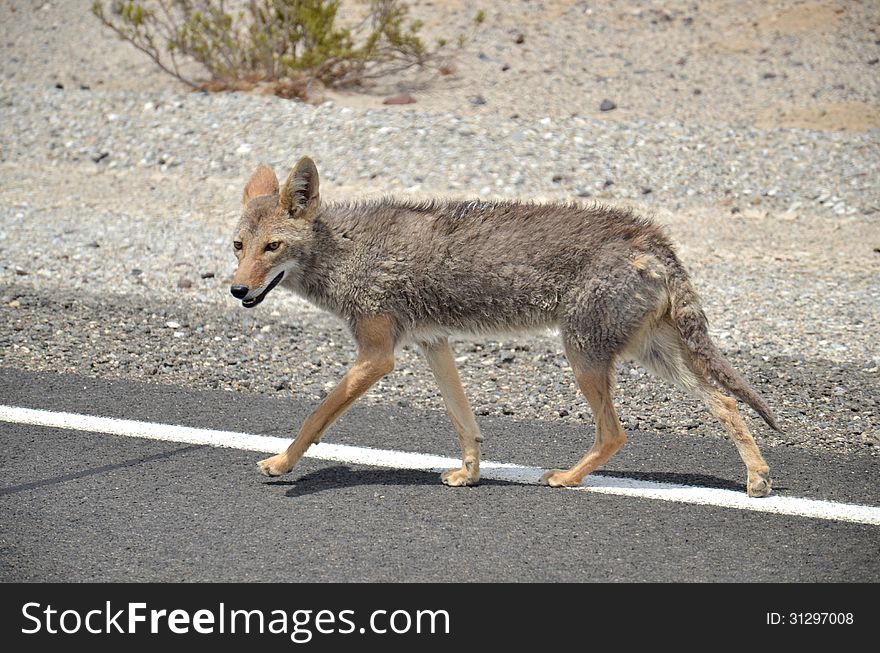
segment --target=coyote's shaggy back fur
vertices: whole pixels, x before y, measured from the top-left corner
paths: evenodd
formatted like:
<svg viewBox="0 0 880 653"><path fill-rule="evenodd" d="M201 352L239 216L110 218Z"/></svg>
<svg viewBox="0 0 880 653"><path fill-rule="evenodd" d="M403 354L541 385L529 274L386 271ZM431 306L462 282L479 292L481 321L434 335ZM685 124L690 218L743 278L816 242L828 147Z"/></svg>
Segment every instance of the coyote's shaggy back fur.
<svg viewBox="0 0 880 653"><path fill-rule="evenodd" d="M258 168L245 190L245 211L234 240L240 262L231 291L247 306L257 305L278 282L348 322L361 354L345 385L358 381L355 393L342 389L317 410L288 451L261 463L262 471L271 474L288 472L300 454L363 390L393 366L393 347L405 341L417 342L426 353L460 437L465 458L463 468L445 473L444 481L457 486L478 480L480 436L451 360L447 337L459 334L486 334L558 328L578 381L597 419L597 441L590 453L569 472L548 472L545 479L551 485L572 485L609 458L625 440L610 399L613 364L620 357L634 357L655 372L706 400L736 443L749 471L749 494L764 495L770 491L769 471L733 402L709 384L710 377L754 408L773 428L777 426L769 408L712 344L699 300L665 233L650 221L625 210L595 205L436 201L419 203L384 200L349 203L320 203L318 173L311 159L302 159L282 187L268 167Z"/></svg>

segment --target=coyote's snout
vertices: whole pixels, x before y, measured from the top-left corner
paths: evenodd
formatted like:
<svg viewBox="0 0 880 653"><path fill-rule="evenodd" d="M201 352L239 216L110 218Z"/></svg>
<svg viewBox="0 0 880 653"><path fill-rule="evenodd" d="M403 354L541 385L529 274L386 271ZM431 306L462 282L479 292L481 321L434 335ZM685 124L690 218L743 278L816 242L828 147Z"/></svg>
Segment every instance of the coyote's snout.
<svg viewBox="0 0 880 653"><path fill-rule="evenodd" d="M769 407L712 344L698 296L664 233L655 224L626 210L569 204L544 205L515 202L400 202L392 200L321 204L318 171L311 159L302 158L282 186L269 168L261 165L244 188L244 212L232 242L239 263L230 291L247 308L258 305L279 284L346 320L358 346L357 361L336 388L307 419L288 450L258 463L263 473L272 477L289 472L312 443L368 388L393 369L395 348L403 342L416 342L427 358L459 438L463 456L462 467L444 473L441 480L451 486L472 485L479 480L481 436L455 367L448 336L557 328L580 388L591 407L596 424L595 444L572 469L547 472L542 481L551 486L573 486L608 460L627 441L611 400L615 361L628 357L703 400L731 437L747 469L747 490L750 496L765 496L771 492L769 469L733 400L718 390L712 380L755 409L772 428L778 428Z"/></svg>

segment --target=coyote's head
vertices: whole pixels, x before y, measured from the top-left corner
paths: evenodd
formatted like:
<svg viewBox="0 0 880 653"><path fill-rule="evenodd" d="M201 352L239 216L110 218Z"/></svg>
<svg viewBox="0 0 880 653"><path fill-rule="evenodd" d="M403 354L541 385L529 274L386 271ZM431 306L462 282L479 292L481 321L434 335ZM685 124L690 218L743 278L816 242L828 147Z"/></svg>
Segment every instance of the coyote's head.
<svg viewBox="0 0 880 653"><path fill-rule="evenodd" d="M317 168L310 158L304 157L297 162L281 189L273 171L266 165L259 166L244 189L244 212L233 238L233 248L238 261L238 267L233 277L231 288L232 295L241 301L244 307L251 308L259 304L272 289L287 275L294 275L311 248L313 220L319 205L319 182Z"/></svg>

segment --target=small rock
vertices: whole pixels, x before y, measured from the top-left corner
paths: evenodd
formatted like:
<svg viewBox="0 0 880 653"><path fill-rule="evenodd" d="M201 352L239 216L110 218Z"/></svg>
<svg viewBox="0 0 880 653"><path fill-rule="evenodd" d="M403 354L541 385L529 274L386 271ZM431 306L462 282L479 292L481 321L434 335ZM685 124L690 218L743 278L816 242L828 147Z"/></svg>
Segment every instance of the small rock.
<svg viewBox="0 0 880 653"><path fill-rule="evenodd" d="M608 99L604 99L601 103L599 109L603 112L611 111L617 108L616 103Z"/></svg>
<svg viewBox="0 0 880 653"><path fill-rule="evenodd" d="M20 300L16 299L11 301L7 304L8 307L13 308L19 308L21 305Z"/></svg>
<svg viewBox="0 0 880 653"><path fill-rule="evenodd" d="M208 279L213 278L215 277L215 273L210 271L209 271L200 274L201 279Z"/></svg>
<svg viewBox="0 0 880 653"><path fill-rule="evenodd" d="M109 154L108 152L100 152L92 156L92 161L95 163L99 163L110 155Z"/></svg>
<svg viewBox="0 0 880 653"><path fill-rule="evenodd" d="M792 221L798 218L800 213L801 203L799 202L794 202L789 206L788 210L781 215L780 219L788 221Z"/></svg>
<svg viewBox="0 0 880 653"><path fill-rule="evenodd" d="M647 195L652 193L652 188L648 187L643 187L641 188L641 192L643 195Z"/></svg>
<svg viewBox="0 0 880 653"><path fill-rule="evenodd" d="M515 38L515 43L518 44L523 44L525 40L525 35L522 33L518 33Z"/></svg>
<svg viewBox="0 0 880 653"><path fill-rule="evenodd" d="M16 275L20 276L24 276L29 274L30 273L26 270L18 266L15 266L14 271Z"/></svg>
<svg viewBox="0 0 880 653"><path fill-rule="evenodd" d="M133 269L132 269L130 273L131 275L136 277L141 276L143 272L141 269L135 268Z"/></svg>
<svg viewBox="0 0 880 653"><path fill-rule="evenodd" d="M483 95L477 95L468 99L472 105L478 106L486 104L486 100Z"/></svg>
<svg viewBox="0 0 880 653"><path fill-rule="evenodd" d="M698 88L694 88L692 92L694 94L692 95L698 96L702 94L702 89Z"/></svg>
<svg viewBox="0 0 880 653"><path fill-rule="evenodd" d="M777 74L772 72L766 72L762 74L762 78L765 79L773 79L777 77Z"/></svg>
<svg viewBox="0 0 880 653"><path fill-rule="evenodd" d="M404 93L388 97L383 100L383 105L404 105L409 104L416 103L416 99L411 95L407 93Z"/></svg>
<svg viewBox="0 0 880 653"><path fill-rule="evenodd" d="M880 58L873 58L867 61L868 66L869 65L875 65L879 63L880 63Z"/></svg>
<svg viewBox="0 0 880 653"><path fill-rule="evenodd" d="M189 279L185 277L180 277L177 282L177 287L183 289L188 289L193 286L193 282Z"/></svg>
<svg viewBox="0 0 880 653"><path fill-rule="evenodd" d="M178 329L182 326L179 322L173 321L167 321L165 324L166 327L173 329Z"/></svg>
<svg viewBox="0 0 880 653"><path fill-rule="evenodd" d="M510 69L512 67L508 64L506 63L501 66L501 71L505 72L506 71Z"/></svg>
<svg viewBox="0 0 880 653"><path fill-rule="evenodd" d="M63 84L59 82L60 83L56 83L54 86L55 89L63 90L64 89L64 85Z"/></svg>
<svg viewBox="0 0 880 653"><path fill-rule="evenodd" d="M86 243L86 247L91 248L96 248L96 249L100 247L100 244L96 241L92 241L87 244Z"/></svg>

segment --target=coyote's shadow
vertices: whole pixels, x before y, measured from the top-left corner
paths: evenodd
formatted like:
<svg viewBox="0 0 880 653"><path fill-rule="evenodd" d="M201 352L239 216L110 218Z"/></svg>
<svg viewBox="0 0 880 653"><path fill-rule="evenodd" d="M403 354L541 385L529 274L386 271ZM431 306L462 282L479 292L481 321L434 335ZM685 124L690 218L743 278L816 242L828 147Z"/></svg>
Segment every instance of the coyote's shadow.
<svg viewBox="0 0 880 653"><path fill-rule="evenodd" d="M291 498L305 496L326 491L359 486L440 486L440 481L438 472L429 471L394 469L353 469L344 465L334 465L311 472L293 480L280 480L266 481L266 485L290 487L285 494ZM739 491L744 491L744 484L709 475L686 474L663 472L604 471L593 472L596 476L622 478L691 486ZM489 479L484 477L478 486L523 486L531 484L505 480Z"/></svg>
<svg viewBox="0 0 880 653"><path fill-rule="evenodd" d="M394 469L359 469L355 470L343 465L336 465L318 470L304 475L294 480L283 480L267 481L266 485L290 486L286 493L288 497L294 498L324 491L357 486L439 486L441 482L437 471L429 471ZM499 485L526 485L509 481L489 479L481 479L480 486Z"/></svg>

